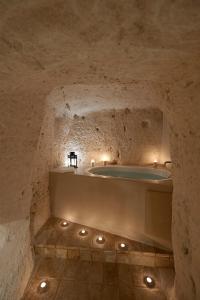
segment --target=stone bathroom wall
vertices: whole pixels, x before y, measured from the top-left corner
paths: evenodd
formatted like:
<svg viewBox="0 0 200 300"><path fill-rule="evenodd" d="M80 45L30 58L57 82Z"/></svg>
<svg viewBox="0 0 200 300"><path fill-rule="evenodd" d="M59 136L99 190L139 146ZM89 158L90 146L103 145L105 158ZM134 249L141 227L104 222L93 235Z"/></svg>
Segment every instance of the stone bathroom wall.
<svg viewBox="0 0 200 300"><path fill-rule="evenodd" d="M0 299L7 300L19 300L23 294L24 289L29 279L32 270L34 258L32 254L30 227L30 208L33 195L32 188L36 181L40 181L41 186L46 186L48 172L46 168L48 157L43 162L43 158L44 145L48 140L50 130L48 129L51 125L49 117L44 118L46 106L45 108L44 96L39 95L36 90L26 92L22 90L12 92L1 94L0 99L1 122L0 120L0 163L1 167L0 174L0 190L1 198L0 221L0 262L1 266L0 279ZM48 214L46 198L44 206L41 205L44 199L42 192L38 200L40 201L42 214L38 214L34 227L34 233L38 228L45 221ZM48 135L45 138L45 143L41 142L41 137L43 132ZM46 131L43 130L48 122ZM48 152L47 148L47 144L44 151ZM34 99L38 99L37 105ZM44 213L43 207L46 211Z"/></svg>
<svg viewBox="0 0 200 300"><path fill-rule="evenodd" d="M1 267L0 278L0 299L5 300L13 300L20 299L26 286L32 270L33 264L33 259L30 246L30 221L28 217L27 219L17 220L6 224L0 225L0 263Z"/></svg>
<svg viewBox="0 0 200 300"><path fill-rule="evenodd" d="M170 142L170 130L167 118L166 117L164 113L163 115L163 125L162 136L162 140L160 156L160 163L162 163L162 164L167 161L171 161L171 157ZM169 168L171 168L171 165L169 164L166 166Z"/></svg>
<svg viewBox="0 0 200 300"><path fill-rule="evenodd" d="M96 164L102 164L102 157L106 154L109 160L119 164L141 164L152 163L155 159L159 160L162 138L163 117L161 111L157 109L132 109L126 108L122 110L114 110L94 112L84 115L74 115L72 121L67 118L57 118L55 125L55 166L67 164L67 154L71 151L75 151L78 155L78 162L80 167L90 166L91 159L95 160Z"/></svg>
<svg viewBox="0 0 200 300"><path fill-rule="evenodd" d="M70 107L77 107L77 101L81 100L78 110L92 111L116 107L116 98L121 107L131 107L124 104L124 90L131 90L130 103L137 106L144 105L153 105L163 110L169 122L174 184L173 211L173 238L176 272L176 298L182 300L200 300L199 253L200 245L199 196L200 192L199 177L200 154L199 143L199 121L200 103L199 99L200 49L200 20L199 15L200 1L123 1L76 1L72 0L48 1L28 1L25 6L23 1L0 1L0 80L1 84L0 93L0 167L0 192L1 198L0 221L2 228L0 240L8 240L0 250L4 268L1 271L0 281L4 283L1 289L1 298L5 300L19 300L23 283L29 276L22 266L14 263L26 257L24 250L30 241L27 234L32 196L31 176L32 164L37 147L44 114L44 98L55 88L62 85L74 86L74 106L70 102ZM63 113L63 107L70 97L62 92L58 97L63 103L59 110ZM84 96L78 84L86 84L89 93ZM26 264L29 271L32 263L31 258ZM14 279L9 276L12 272L17 274ZM163 83L167 85L161 93ZM169 89L168 83L174 86ZM62 161L58 156L58 163ZM106 86L107 92L103 94ZM155 95L156 88L159 93ZM92 86L94 91L90 93ZM26 251L30 254L30 248Z"/></svg>
<svg viewBox="0 0 200 300"><path fill-rule="evenodd" d="M49 171L52 166L52 151L54 132L54 116L53 112L51 108L47 106L46 111L40 133L36 152L34 157L32 177L31 183L32 189L32 196L30 214L31 230L31 234L33 238L38 231L50 216L49 188Z"/></svg>
<svg viewBox="0 0 200 300"><path fill-rule="evenodd" d="M200 227L199 217L200 207L199 194L200 190L199 186L200 170L200 122L199 118L200 106L200 101L199 97L200 91L200 86L199 81L187 81L183 82L179 87L175 86L171 86L167 91L167 99L164 103L170 126L170 140L173 165L173 183L174 187L172 208L173 216L172 232L175 261L176 278L175 283L175 299L186 300L196 300L200 299L200 257L199 253L200 245L200 241L199 237Z"/></svg>

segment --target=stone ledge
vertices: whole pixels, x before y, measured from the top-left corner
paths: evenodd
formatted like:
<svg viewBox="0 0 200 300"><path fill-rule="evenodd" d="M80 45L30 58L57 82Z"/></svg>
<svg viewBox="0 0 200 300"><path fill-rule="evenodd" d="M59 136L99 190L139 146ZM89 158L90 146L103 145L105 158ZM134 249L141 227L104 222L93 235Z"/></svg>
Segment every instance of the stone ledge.
<svg viewBox="0 0 200 300"><path fill-rule="evenodd" d="M95 261L103 262L120 263L124 264L144 266L153 267L160 267L165 268L174 267L173 259L173 255L155 253L134 251L122 251L112 250L108 251L108 250L85 248L74 247L60 248L62 247L56 248L48 245L43 247L39 246L35 246L35 251L36 255L39 255L43 257L54 257L61 258L69 260L77 260L90 261L97 262Z"/></svg>

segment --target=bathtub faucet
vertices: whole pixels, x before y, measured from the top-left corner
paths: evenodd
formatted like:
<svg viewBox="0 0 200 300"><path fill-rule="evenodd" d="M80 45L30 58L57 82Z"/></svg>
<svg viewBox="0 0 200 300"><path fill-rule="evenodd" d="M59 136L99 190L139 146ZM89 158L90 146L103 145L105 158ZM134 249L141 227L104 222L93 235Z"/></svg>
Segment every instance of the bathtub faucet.
<svg viewBox="0 0 200 300"><path fill-rule="evenodd" d="M171 164L173 162L171 161L166 161L164 162L164 166L165 168L167 164Z"/></svg>

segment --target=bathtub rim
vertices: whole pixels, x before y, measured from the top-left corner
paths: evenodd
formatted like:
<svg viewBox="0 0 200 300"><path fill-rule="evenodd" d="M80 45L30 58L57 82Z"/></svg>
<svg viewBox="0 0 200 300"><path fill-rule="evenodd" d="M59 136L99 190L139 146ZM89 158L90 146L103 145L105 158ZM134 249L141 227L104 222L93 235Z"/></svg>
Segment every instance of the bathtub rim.
<svg viewBox="0 0 200 300"><path fill-rule="evenodd" d="M162 168L156 168L151 166L131 165L114 165L108 164L105 166L96 166L87 168L84 173L86 173L83 175L87 175L93 177L97 177L106 179L108 178L112 179L112 178L125 180L129 180L142 183L142 182L147 183L157 183L155 184L161 183L159 184L166 183L172 183L172 180L171 173L169 170ZM149 179L135 179L124 177L111 176L95 174L91 173L92 168L93 169L102 168L107 168L105 167L120 168L124 167L129 168L146 169L155 170L153 171L158 170L163 171L169 174L169 177L164 179L157 180Z"/></svg>

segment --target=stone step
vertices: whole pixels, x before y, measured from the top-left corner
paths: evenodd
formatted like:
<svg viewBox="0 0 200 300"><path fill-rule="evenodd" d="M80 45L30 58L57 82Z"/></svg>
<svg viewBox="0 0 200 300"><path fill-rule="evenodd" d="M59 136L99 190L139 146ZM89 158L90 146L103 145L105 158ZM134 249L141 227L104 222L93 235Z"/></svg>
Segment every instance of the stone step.
<svg viewBox="0 0 200 300"><path fill-rule="evenodd" d="M131 240L105 232L97 230L93 228L66 221L68 226L63 226L64 220L56 218L50 218L37 235L35 239L34 247L36 255L44 257L54 257L72 260L79 260L95 262L123 263L124 264L154 267L163 267L168 268L174 266L173 255L171 252ZM100 235L104 241L103 243L98 243L97 239ZM81 230L85 230L87 234L81 234ZM124 244L124 248L120 248L120 244Z"/></svg>

